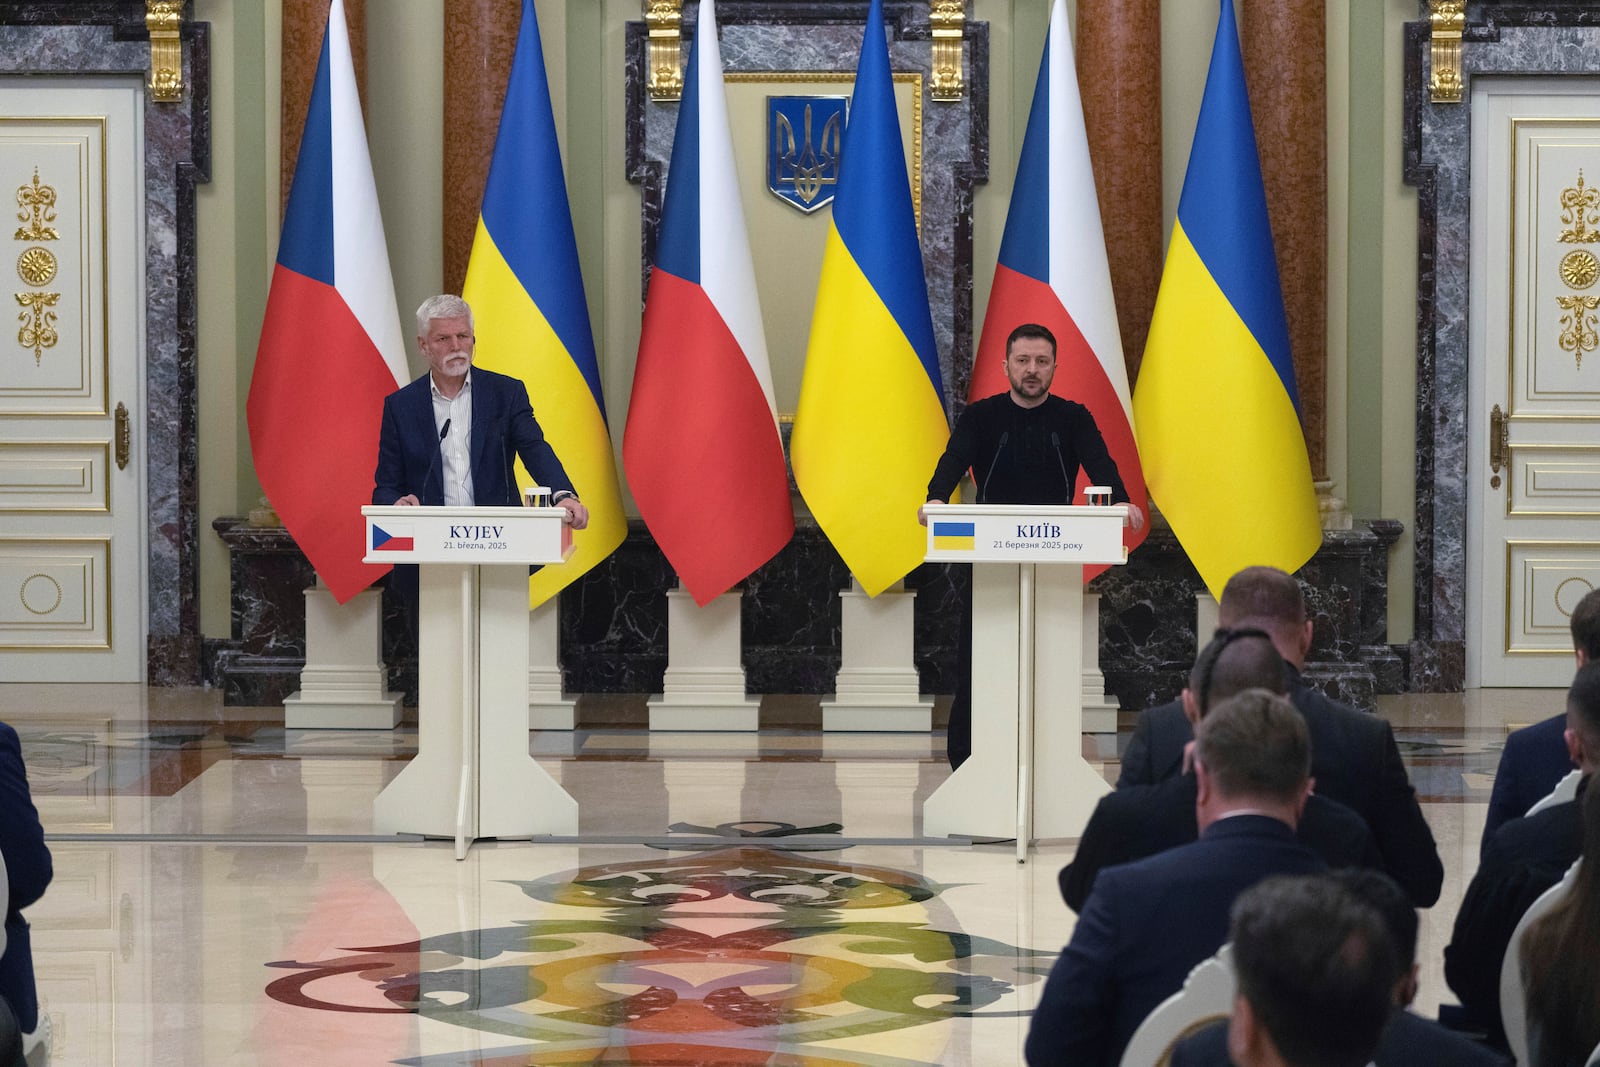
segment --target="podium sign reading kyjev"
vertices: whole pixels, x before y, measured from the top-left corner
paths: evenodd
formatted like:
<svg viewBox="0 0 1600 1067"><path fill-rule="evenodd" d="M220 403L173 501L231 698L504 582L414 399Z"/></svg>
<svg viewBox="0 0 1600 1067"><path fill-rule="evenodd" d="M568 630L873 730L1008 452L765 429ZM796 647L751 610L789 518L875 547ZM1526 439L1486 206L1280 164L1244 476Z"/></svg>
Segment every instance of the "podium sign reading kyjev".
<svg viewBox="0 0 1600 1067"><path fill-rule="evenodd" d="M373 802L375 831L455 838L458 859L475 838L576 834L577 802L530 756L528 732L528 564L561 564L572 554L572 532L560 507L433 507L367 506L361 510L367 521L367 563L419 563L419 751Z"/></svg>
<svg viewBox="0 0 1600 1067"><path fill-rule="evenodd" d="M1126 562L1122 533L1130 512L1123 506L929 505L925 507L928 525L927 561L973 563L972 754L923 804L923 832L929 836L1016 837L1019 862L1032 839L1079 836L1095 804L1111 787L1082 753L1083 564Z"/></svg>
<svg viewBox="0 0 1600 1067"><path fill-rule="evenodd" d="M362 509L367 519L367 563L466 563L477 564L561 562L572 550L572 529L564 520L563 508L486 507L458 508L369 506Z"/></svg>

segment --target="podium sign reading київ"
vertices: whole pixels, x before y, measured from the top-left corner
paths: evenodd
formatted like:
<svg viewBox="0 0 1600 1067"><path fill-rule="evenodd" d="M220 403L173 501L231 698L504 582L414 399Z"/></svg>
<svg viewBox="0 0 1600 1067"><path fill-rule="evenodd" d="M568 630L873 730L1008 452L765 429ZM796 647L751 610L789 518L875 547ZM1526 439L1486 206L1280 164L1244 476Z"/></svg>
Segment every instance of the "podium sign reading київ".
<svg viewBox="0 0 1600 1067"><path fill-rule="evenodd" d="M929 836L1016 837L1019 861L1033 838L1079 836L1096 803L1111 787L1082 754L1083 564L1126 562L1122 533L1130 514L1125 506L942 505L926 505L929 562L973 562L972 754L924 803L923 832Z"/></svg>
<svg viewBox="0 0 1600 1067"><path fill-rule="evenodd" d="M366 506L368 563L419 563L419 752L373 802L376 832L456 838L458 859L475 838L577 834L577 802L530 756L528 733L528 564L560 564L572 553L572 532L563 508Z"/></svg>

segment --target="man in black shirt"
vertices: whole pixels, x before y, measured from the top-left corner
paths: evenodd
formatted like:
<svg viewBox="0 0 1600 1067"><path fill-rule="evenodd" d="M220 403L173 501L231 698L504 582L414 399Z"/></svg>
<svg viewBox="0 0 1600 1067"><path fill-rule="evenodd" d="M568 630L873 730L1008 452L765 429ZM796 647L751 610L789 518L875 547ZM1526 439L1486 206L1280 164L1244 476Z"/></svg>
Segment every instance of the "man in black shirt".
<svg viewBox="0 0 1600 1067"><path fill-rule="evenodd" d="M971 468L977 488L977 503L1032 504L1072 504L1080 465L1094 484L1110 487L1112 503L1127 503L1135 530L1144 525L1143 511L1131 502L1092 415L1084 406L1049 393L1056 368L1056 340L1048 328L1032 323L1018 326L1007 338L1005 369L1010 388L1007 392L973 402L960 415L928 485L927 502L946 503L963 474ZM960 766L971 752L971 600L966 604L958 649L957 689L950 713L946 753L953 769ZM919 521L926 525L926 513L919 509Z"/></svg>

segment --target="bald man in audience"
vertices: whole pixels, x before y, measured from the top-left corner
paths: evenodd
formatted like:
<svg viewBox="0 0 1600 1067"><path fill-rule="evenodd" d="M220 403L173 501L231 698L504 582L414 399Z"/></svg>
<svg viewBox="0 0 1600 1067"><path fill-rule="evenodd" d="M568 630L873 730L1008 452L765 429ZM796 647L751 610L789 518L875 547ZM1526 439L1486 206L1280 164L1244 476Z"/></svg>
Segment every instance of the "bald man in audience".
<svg viewBox="0 0 1600 1067"><path fill-rule="evenodd" d="M1497 1047L1506 1047L1500 1016L1499 990L1502 961L1516 924L1538 896L1557 883L1581 854L1583 827L1579 804L1600 764L1600 662L1591 662L1579 669L1567 694L1565 745L1581 776L1577 799L1504 823L1494 835L1465 894L1445 954L1445 975L1448 985L1461 1001L1464 1021L1470 1027L1484 1031Z"/></svg>
<svg viewBox="0 0 1600 1067"><path fill-rule="evenodd" d="M1219 603L1219 625L1226 629L1256 628L1266 631L1290 670L1290 700L1305 718L1310 733L1316 793L1345 805L1367 822L1386 869L1419 908L1436 903L1443 882L1443 866L1387 721L1337 702L1309 687L1301 675L1314 633L1300 586L1292 576L1274 567L1245 568L1228 581ZM1118 788L1158 782L1181 773L1185 747L1194 734L1179 700L1142 712L1124 758Z"/></svg>
<svg viewBox="0 0 1600 1067"><path fill-rule="evenodd" d="M1273 874L1311 874L1326 869L1320 857L1295 839L1294 830L1307 799L1310 758L1307 724L1288 701L1263 690L1249 690L1217 705L1203 721L1194 755L1198 840L1134 862L1100 871L1068 943L1053 967L1032 1020L1025 1050L1028 1064L1116 1065L1139 1022L1160 1002L1178 989L1193 966L1214 953L1227 937L1230 906L1242 891Z"/></svg>
<svg viewBox="0 0 1600 1067"><path fill-rule="evenodd" d="M1081 909L1100 870L1147 856L1195 840L1199 834L1195 808L1197 784L1192 768L1153 785L1123 788L1101 798L1087 825L1071 863L1061 870L1058 881L1064 899L1074 911ZM1258 688L1287 697L1290 681L1286 665L1266 633L1258 629L1220 630L1199 656L1180 700L1191 724L1197 724L1213 706L1247 689ZM1350 809L1326 797L1310 796L1295 835L1333 868L1360 866L1382 868L1382 859L1364 821Z"/></svg>

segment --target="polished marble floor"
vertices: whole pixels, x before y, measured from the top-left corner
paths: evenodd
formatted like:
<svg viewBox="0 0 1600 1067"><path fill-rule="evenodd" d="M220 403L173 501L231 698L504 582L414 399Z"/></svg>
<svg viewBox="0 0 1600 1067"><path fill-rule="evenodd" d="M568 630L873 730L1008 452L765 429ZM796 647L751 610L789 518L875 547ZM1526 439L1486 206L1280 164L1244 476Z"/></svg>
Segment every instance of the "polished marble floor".
<svg viewBox="0 0 1600 1067"><path fill-rule="evenodd" d="M1011 845L936 845L921 838L920 803L945 777L942 735L832 734L794 728L751 734L656 734L624 728L531 734L532 753L580 802L580 839L569 843L480 843L459 863L448 843L375 837L371 800L415 751L415 727L380 732L284 730L281 709L223 708L216 692L99 685L45 686L0 684L0 718L17 727L57 869L50 893L30 911L42 1003L55 1029L53 1064L89 1067L134 1065L889 1064L1015 1064L1043 978L1073 923L1054 886L1073 842L1045 842L1019 867ZM1422 1009L1448 1001L1439 957L1473 866L1497 754L1507 729L1556 712L1560 691L1496 691L1383 699L1446 863L1444 900L1422 916ZM1109 778L1115 778L1117 737L1085 739Z"/></svg>

